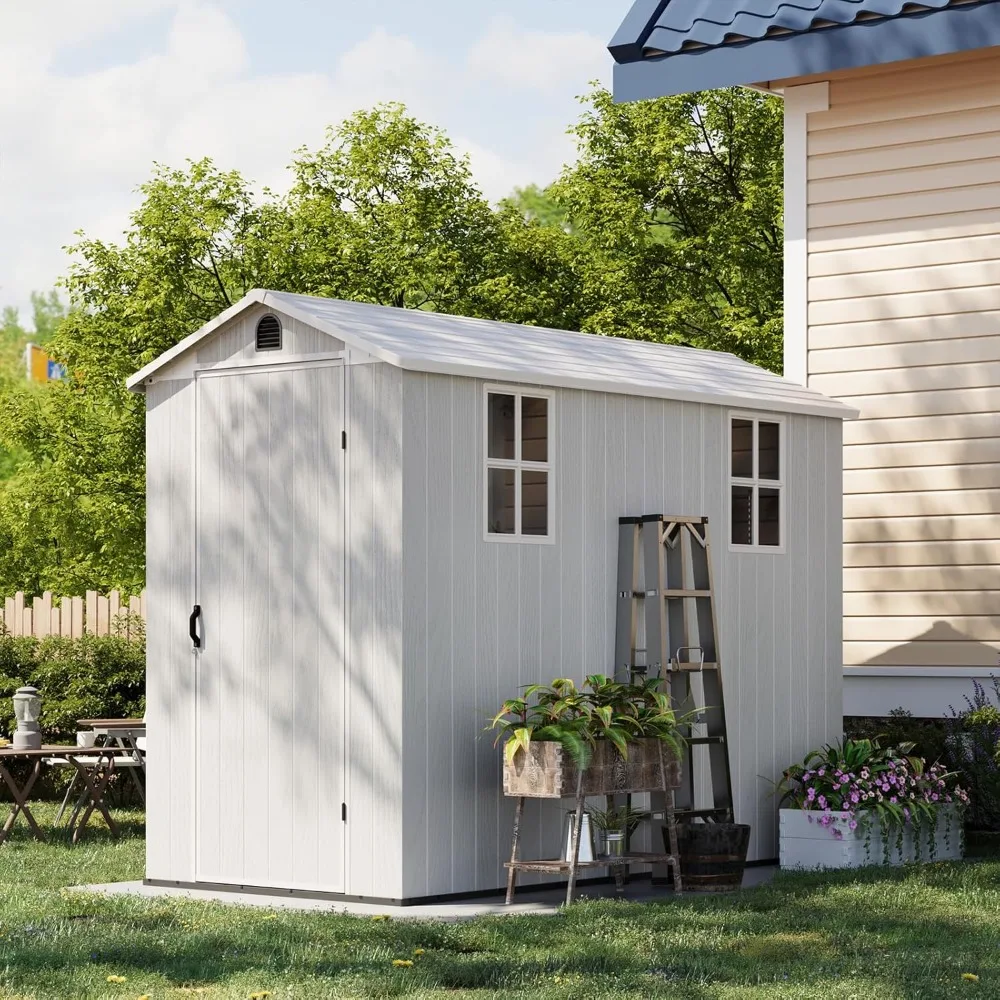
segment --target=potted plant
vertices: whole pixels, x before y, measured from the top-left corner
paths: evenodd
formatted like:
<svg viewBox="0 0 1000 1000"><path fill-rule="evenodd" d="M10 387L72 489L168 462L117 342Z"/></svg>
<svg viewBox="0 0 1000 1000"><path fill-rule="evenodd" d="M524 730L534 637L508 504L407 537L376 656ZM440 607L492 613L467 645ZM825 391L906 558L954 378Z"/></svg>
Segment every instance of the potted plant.
<svg viewBox="0 0 1000 1000"><path fill-rule="evenodd" d="M688 723L687 717L678 720L657 678L638 683L620 683L602 675L590 675L580 689L571 679L557 679L550 685L530 685L520 698L506 700L490 724L497 733L497 743L504 743L504 790L507 795L546 798L605 795L680 786L680 759L684 743L680 727Z"/></svg>
<svg viewBox="0 0 1000 1000"><path fill-rule="evenodd" d="M612 806L605 810L590 810L591 822L601 835L601 844L598 853L607 857L619 857L626 851L627 845L641 822L650 818L650 812L634 810L626 805L620 807Z"/></svg>
<svg viewBox="0 0 1000 1000"><path fill-rule="evenodd" d="M787 768L778 787L781 794L780 827L780 862L782 868L855 867L866 864L896 864L927 859L956 859L962 857L962 812L968 800L967 792L957 784L956 775L938 763L928 766L922 758L910 755L913 743L883 748L877 739L848 740L810 752L801 763Z"/></svg>

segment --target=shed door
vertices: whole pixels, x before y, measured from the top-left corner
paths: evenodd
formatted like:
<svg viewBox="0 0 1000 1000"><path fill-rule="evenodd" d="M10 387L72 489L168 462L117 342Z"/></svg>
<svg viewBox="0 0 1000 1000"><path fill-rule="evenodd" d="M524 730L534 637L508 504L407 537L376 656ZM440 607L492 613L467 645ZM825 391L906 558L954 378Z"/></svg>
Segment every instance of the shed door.
<svg viewBox="0 0 1000 1000"><path fill-rule="evenodd" d="M341 435L344 422L344 377L341 363L200 373L197 378L197 501L196 604L201 605L201 650L196 659L196 860L198 881L344 892L344 825L341 814L345 786L344 719L344 465Z"/></svg>

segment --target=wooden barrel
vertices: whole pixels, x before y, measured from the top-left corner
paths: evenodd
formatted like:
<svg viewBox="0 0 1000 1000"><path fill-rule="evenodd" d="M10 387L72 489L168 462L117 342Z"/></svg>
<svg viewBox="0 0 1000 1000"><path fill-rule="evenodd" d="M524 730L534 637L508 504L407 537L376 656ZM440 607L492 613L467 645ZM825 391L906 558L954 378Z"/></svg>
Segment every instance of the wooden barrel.
<svg viewBox="0 0 1000 1000"><path fill-rule="evenodd" d="M722 892L738 890L742 884L751 827L745 824L713 823L678 824L679 858L684 890L694 892ZM668 838L664 829L665 843Z"/></svg>

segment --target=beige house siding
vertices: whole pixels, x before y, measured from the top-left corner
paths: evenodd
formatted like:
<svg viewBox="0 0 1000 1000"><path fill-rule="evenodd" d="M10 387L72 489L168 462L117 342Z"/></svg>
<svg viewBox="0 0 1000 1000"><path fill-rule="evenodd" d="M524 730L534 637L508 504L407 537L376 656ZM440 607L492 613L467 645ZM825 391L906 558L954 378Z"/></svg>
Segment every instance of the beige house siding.
<svg viewBox="0 0 1000 1000"><path fill-rule="evenodd" d="M845 425L844 663L850 666L995 666L1000 637L1000 49L876 68L830 77L830 109L808 117L808 384L859 408L860 420Z"/></svg>

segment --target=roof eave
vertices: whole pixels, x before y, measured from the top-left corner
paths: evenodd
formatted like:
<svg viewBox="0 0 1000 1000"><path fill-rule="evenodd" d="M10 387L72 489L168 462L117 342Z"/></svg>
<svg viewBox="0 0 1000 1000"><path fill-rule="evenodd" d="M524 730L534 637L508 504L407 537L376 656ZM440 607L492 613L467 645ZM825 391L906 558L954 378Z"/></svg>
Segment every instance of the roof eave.
<svg viewBox="0 0 1000 1000"><path fill-rule="evenodd" d="M641 58L616 63L614 70L614 101L622 103L732 86L738 86L922 58L1000 45L1000 2L987 2L820 29L807 32L689 50L665 56Z"/></svg>
<svg viewBox="0 0 1000 1000"><path fill-rule="evenodd" d="M143 393L148 379L190 350L225 324L252 306L263 302L267 292L262 289L253 289L237 302L149 363L126 380L126 389L138 393Z"/></svg>

